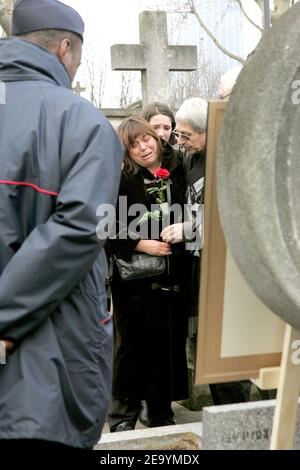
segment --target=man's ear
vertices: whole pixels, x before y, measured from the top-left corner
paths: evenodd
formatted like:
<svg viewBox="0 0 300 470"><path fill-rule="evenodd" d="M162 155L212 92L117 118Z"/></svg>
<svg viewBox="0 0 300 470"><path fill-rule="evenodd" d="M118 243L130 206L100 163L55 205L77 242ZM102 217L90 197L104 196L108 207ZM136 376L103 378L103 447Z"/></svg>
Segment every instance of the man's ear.
<svg viewBox="0 0 300 470"><path fill-rule="evenodd" d="M64 64L64 60L71 50L71 42L68 38L64 38L60 43L53 51Z"/></svg>

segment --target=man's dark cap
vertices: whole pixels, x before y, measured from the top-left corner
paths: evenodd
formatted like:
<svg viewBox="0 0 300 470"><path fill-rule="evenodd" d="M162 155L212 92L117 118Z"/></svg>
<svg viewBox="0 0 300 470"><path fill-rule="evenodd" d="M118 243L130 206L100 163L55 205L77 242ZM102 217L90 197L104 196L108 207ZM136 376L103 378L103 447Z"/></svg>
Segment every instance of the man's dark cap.
<svg viewBox="0 0 300 470"><path fill-rule="evenodd" d="M81 17L74 9L59 1L55 0L17 0L14 6L12 17L12 23L11 34L15 36L21 35L35 31L48 29L65 30L75 33L83 40L84 27L84 23Z"/></svg>

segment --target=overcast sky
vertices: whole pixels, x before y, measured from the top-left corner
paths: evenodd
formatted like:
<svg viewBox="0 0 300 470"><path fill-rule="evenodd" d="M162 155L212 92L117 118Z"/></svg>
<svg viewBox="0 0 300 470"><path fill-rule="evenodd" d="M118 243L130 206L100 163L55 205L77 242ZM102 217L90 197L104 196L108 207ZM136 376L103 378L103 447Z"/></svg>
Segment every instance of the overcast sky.
<svg viewBox="0 0 300 470"><path fill-rule="evenodd" d="M113 37L116 42L124 41L124 36L128 38L128 42L133 41L138 42L138 13L143 10L170 9L172 4L174 9L175 0L110 0L106 1L102 0L62 0L67 4L76 9L82 16L86 24L86 33L89 37L90 33L99 37L104 36L111 38Z"/></svg>
<svg viewBox="0 0 300 470"><path fill-rule="evenodd" d="M85 62L87 57L96 63L96 68L101 66L107 69L106 83L104 100L102 106L107 107L112 107L117 106L117 98L120 93L120 72L110 72L110 46L116 43L139 43L138 14L145 9L157 9L158 5L163 8L168 5L168 1L162 0L111 0L107 1L95 0L62 0L67 4L76 9L85 21L85 46L83 60L83 64L79 70L75 80L80 80L82 84L89 80L84 73L85 69Z"/></svg>
<svg viewBox="0 0 300 470"><path fill-rule="evenodd" d="M141 11L162 9L167 11L174 10L175 0L110 0L106 1L96 0L61 0L77 10L85 21L85 47L83 64L80 69L75 80L80 80L83 85L88 80L84 72L85 68L85 62L87 55L97 66L106 65L107 72L105 96L102 106L107 107L117 106L116 99L119 94L120 82L120 72L110 72L110 46L116 43L139 43L139 26L138 16ZM257 32L253 31L254 28L250 26L248 42L251 50L256 40L254 36ZM249 13L253 14L252 8L254 4L254 0L244 0L245 7L250 7Z"/></svg>

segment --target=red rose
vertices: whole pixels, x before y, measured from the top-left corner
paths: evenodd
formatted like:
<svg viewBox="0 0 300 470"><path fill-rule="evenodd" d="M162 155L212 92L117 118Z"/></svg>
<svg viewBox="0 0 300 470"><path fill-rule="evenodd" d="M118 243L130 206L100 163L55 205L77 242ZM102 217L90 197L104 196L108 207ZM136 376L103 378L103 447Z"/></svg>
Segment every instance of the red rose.
<svg viewBox="0 0 300 470"><path fill-rule="evenodd" d="M165 179L169 178L170 174L171 173L167 170L162 168L159 168L154 174L155 177L159 178L164 180Z"/></svg>

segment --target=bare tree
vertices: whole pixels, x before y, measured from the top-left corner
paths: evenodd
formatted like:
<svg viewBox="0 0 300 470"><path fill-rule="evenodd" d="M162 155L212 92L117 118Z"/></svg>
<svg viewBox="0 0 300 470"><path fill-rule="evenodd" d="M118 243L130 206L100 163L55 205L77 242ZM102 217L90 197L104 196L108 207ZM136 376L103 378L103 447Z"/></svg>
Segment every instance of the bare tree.
<svg viewBox="0 0 300 470"><path fill-rule="evenodd" d="M233 53L224 47L219 41L213 33L207 26L203 20L200 12L195 0L179 0L175 5L174 12L178 12L182 15L186 15L188 13L192 14L196 19L198 24L212 40L217 48L223 53L233 59L239 62L243 65L245 64L245 60L241 57ZM275 21L298 0L274 0L274 11L272 10L270 11L270 15L272 23ZM263 33L263 29L253 21L246 12L243 5L242 0L230 0L233 2L238 4L242 12L247 19L253 26L257 28ZM260 8L263 16L264 8L264 0L254 0Z"/></svg>
<svg viewBox="0 0 300 470"><path fill-rule="evenodd" d="M248 21L262 33L264 32L263 28L258 25L254 22L252 18L251 19L245 10L243 5L242 0L234 0L239 6L241 11ZM261 7L259 4L260 8L263 8L263 3ZM261 3L260 0L258 0L259 2L260 3ZM257 1L256 3L258 3Z"/></svg>
<svg viewBox="0 0 300 470"><path fill-rule="evenodd" d="M132 101L132 90L133 80L132 73L128 72L122 72L121 77L121 87L119 101L119 106L120 108L124 108L128 106Z"/></svg>
<svg viewBox="0 0 300 470"><path fill-rule="evenodd" d="M221 73L211 60L205 60L202 55L198 60L198 70L189 73L183 72L175 72L170 74L170 104L173 109L177 109L181 105L183 101L191 97L200 96L206 99L215 99L219 88Z"/></svg>
<svg viewBox="0 0 300 470"><path fill-rule="evenodd" d="M180 103L185 97L199 95L209 98L213 97L216 93L217 83L220 77L220 71L216 70L212 64L202 58L199 61L199 70L191 73L172 73L171 80L172 100L176 103ZM183 23L190 13L196 18L198 24L212 40L217 48L226 55L242 64L246 63L244 59L228 50L223 46L205 24L196 4L196 0L172 0L169 4L173 11L180 15L181 21L176 31L179 40L181 30ZM106 74L107 66L97 67L94 61L86 55L86 64L87 86L91 101L95 106L100 107L102 103L106 79ZM132 100L132 91L135 81L130 72L123 72L121 78L121 84L119 102L120 107L126 107ZM4 35L9 35L12 11L15 0L0 0L0 27L2 27ZM274 9L271 13L271 17L272 23L298 0L274 0ZM262 32L262 28L253 21L246 12L243 6L242 0L227 0L238 4L242 12L251 24ZM264 7L264 0L255 0L263 15Z"/></svg>
<svg viewBox="0 0 300 470"><path fill-rule="evenodd" d="M101 108L105 89L107 70L107 65L105 61L98 59L97 64L88 51L91 50L87 47L84 55L85 59L84 63L86 72L85 77L86 86L90 101L96 108Z"/></svg>
<svg viewBox="0 0 300 470"><path fill-rule="evenodd" d="M222 45L215 36L209 29L204 22L200 15L198 11L194 0L187 0L187 4L191 14L195 17L199 25L206 33L212 40L217 48L226 55L235 60L239 62L243 65L245 64L245 60L241 57L233 53L224 47Z"/></svg>
<svg viewBox="0 0 300 470"><path fill-rule="evenodd" d="M208 100L211 99L215 99L219 89L221 74L220 70L212 63L212 61L207 60L199 60L199 65L198 70L200 85L200 95Z"/></svg>
<svg viewBox="0 0 300 470"><path fill-rule="evenodd" d="M172 72L170 75L170 104L173 109L177 109L182 103L186 99L191 97L200 96L207 99L215 98L218 90L221 74L221 67L214 61L212 57L207 58L205 50L200 49L198 56L198 69L192 72ZM190 13L186 11L178 11L170 24L171 43L180 43L183 29Z"/></svg>
<svg viewBox="0 0 300 470"><path fill-rule="evenodd" d="M271 22L272 24L284 13L299 0L274 0L274 10L271 10L270 13ZM255 1L261 10L263 16L264 12L264 0L255 0ZM240 0L236 0L240 5L241 1Z"/></svg>

